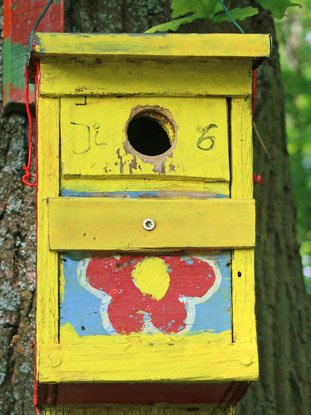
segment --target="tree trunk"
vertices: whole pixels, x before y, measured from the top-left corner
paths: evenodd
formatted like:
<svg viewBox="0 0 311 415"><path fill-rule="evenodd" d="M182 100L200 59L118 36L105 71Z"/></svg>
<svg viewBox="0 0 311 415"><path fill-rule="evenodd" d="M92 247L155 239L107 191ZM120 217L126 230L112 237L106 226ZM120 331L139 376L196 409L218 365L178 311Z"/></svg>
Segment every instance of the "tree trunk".
<svg viewBox="0 0 311 415"><path fill-rule="evenodd" d="M285 133L284 100L274 23L269 12L261 10L260 14L243 23L247 32L273 34L273 55L257 71L257 94L255 114L255 124L259 134L254 134L254 172L262 176L263 183L254 189L257 207L256 287L257 302L256 308L260 364L260 380L252 385L246 396L237 408L236 413L240 415L288 414L311 415L311 322L303 280L296 236L295 217ZM35 413L32 398L33 392L35 315L35 190L21 184L22 166L26 163L28 130L25 115L12 112L1 115L0 166L0 243L1 247L0 352L0 413L4 415L30 415ZM91 0L66 0L65 9L66 32L142 32L154 25L168 20L170 15L170 3L165 0L112 0L108 2ZM232 27L227 25L211 28L205 23L186 27L183 31L231 31Z"/></svg>

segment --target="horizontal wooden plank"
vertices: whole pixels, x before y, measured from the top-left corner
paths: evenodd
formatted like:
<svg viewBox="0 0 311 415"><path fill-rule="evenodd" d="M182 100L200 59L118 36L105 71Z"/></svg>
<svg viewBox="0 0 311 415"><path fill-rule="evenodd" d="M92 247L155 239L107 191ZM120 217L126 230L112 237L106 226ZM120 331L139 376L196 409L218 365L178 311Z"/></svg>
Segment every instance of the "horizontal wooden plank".
<svg viewBox="0 0 311 415"><path fill-rule="evenodd" d="M49 233L50 249L62 251L71 250L121 250L126 251L147 249L182 248L208 248L212 247L223 248L232 248L253 247L255 243L255 205L254 200L232 200L228 199L216 200L188 199L148 199L144 200L134 199L83 198L53 198L48 200L49 210ZM147 218L154 219L156 226L152 231L144 230L143 221Z"/></svg>
<svg viewBox="0 0 311 415"><path fill-rule="evenodd" d="M162 176L159 175L157 181L154 177L149 179L143 178L121 177L107 178L100 180L95 177L61 177L61 183L60 187L62 196L75 196L75 194L83 192L78 196L108 197L107 192L116 197L123 197L130 192L137 192L138 195L146 194L145 198L151 195L161 198L170 197L196 198L201 193L203 198L211 197L217 197L217 194L224 196L229 197L230 182L210 182L194 180L183 180L171 178L170 180L162 180ZM118 191L123 194L117 196Z"/></svg>
<svg viewBox="0 0 311 415"><path fill-rule="evenodd" d="M232 410L225 410L225 404L235 405L248 389L249 383L245 382L189 383L171 383L165 382L133 383L117 382L115 383L62 383L57 385L45 384L39 384L36 390L39 404L45 406L46 404L60 406L74 405L74 408L66 408L58 415L135 415L189 415L188 408L195 406L195 415L232 415ZM96 406L101 411L74 412L79 410L78 405L85 409L85 405ZM57 415L56 408L50 413L47 408L45 415ZM216 412L216 404L222 402L221 409ZM150 410L158 407L163 409L155 411ZM107 405L110 410L106 411L103 405ZM169 405L171 410L174 404L173 412L167 409ZM119 412L121 408L127 412ZM165 402L165 409L162 407ZM100 409L97 405L101 405Z"/></svg>
<svg viewBox="0 0 311 415"><path fill-rule="evenodd" d="M168 97L126 97L120 98L112 97L108 99L89 97L84 100L79 97L61 98L62 174L68 177L87 177L104 178L125 176L129 178L148 177L161 177L161 181L180 176L183 180L191 178L201 178L218 181L230 181L227 103L225 98L187 98L183 99ZM158 116L163 130L169 125L170 130L171 147L156 156L148 156L143 149L139 151L132 146L127 128L131 116L145 110L147 115ZM149 137L153 133L154 123L149 127L145 127L131 135L138 139L151 142L150 147L157 149L160 145L161 137L157 132L154 139ZM143 118L148 121L153 118Z"/></svg>
<svg viewBox="0 0 311 415"><path fill-rule="evenodd" d="M40 66L41 75L40 90L41 96L77 96L142 95L171 96L243 96L251 94L252 76L252 60L223 60L215 59L201 62L164 60L127 60L115 59L107 61L97 58L85 58L78 62L65 58L54 61L50 58L42 59Z"/></svg>
<svg viewBox="0 0 311 415"><path fill-rule="evenodd" d="M90 34L48 33L36 33L33 55L54 55L97 56L102 55L114 56L118 55L125 56L129 56L138 55L142 56L189 57L245 57L254 59L269 56L270 50L270 35L254 34L148 34Z"/></svg>
<svg viewBox="0 0 311 415"><path fill-rule="evenodd" d="M106 339L106 343L93 345L84 343L68 345L46 345L39 347L37 360L40 383L49 382L55 383L68 382L116 382L185 381L210 381L257 380L258 374L257 347L255 343L231 343L227 344L221 343L192 342L178 336L172 336L165 342L157 343L152 336L145 336L146 338L128 336L111 336ZM193 338L198 336L188 336Z"/></svg>

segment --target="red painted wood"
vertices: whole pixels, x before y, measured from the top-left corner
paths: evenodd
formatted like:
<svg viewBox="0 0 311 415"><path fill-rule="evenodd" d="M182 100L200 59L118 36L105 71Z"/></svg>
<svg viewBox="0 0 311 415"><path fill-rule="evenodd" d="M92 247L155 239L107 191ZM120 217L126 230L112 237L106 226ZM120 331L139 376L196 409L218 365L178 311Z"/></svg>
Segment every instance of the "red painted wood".
<svg viewBox="0 0 311 415"><path fill-rule="evenodd" d="M24 81L24 68L26 55L28 48L29 36L35 24L48 2L48 0L5 0L4 5L4 52L3 50L4 60L3 105L10 103L21 104L25 104ZM56 0L51 5L38 26L37 32L64 32L64 0ZM34 91L30 92L30 101L34 103Z"/></svg>
<svg viewBox="0 0 311 415"><path fill-rule="evenodd" d="M107 384L79 384L39 385L37 392L38 405L56 405L61 406L85 404L83 405L102 404L137 405L146 405L163 403L181 405L192 405L227 403L232 405L236 405L246 392L249 386L250 382L234 382L230 383L204 384L195 383L183 384L138 383L130 384L115 383Z"/></svg>

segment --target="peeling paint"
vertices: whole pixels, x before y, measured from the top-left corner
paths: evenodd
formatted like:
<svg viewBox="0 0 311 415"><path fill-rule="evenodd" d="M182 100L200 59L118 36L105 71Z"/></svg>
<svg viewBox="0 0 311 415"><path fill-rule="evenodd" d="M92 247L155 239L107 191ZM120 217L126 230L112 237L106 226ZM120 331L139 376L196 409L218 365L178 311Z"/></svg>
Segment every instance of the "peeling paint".
<svg viewBox="0 0 311 415"><path fill-rule="evenodd" d="M122 159L122 157L120 153L120 149L117 149L117 156L120 161L120 174L122 174L124 170L124 165Z"/></svg>
<svg viewBox="0 0 311 415"><path fill-rule="evenodd" d="M177 134L178 127L170 111L160 106L138 105L132 109L130 116L125 126L126 140L123 145L126 154L129 154L133 155L135 162L135 169L137 169L136 157L139 157L143 162L151 164L154 166L153 171L160 174L165 174L166 170L165 164L168 157L173 157L173 151L176 146ZM171 144L170 148L162 154L154 156L145 155L135 150L129 141L127 134L127 130L130 122L135 118L140 116L147 116L157 121L165 131L167 134ZM133 168L129 170L132 175Z"/></svg>

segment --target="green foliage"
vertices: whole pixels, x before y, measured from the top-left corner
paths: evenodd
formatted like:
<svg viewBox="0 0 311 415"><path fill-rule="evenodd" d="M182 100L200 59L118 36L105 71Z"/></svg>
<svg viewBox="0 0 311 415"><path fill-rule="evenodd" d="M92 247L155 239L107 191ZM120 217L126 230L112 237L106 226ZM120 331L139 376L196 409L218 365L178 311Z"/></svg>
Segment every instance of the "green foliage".
<svg viewBox="0 0 311 415"><path fill-rule="evenodd" d="M162 24L153 27L147 30L145 33L165 32L172 31L177 31L178 29L182 24L189 23L197 19L196 15L192 14L194 15L184 17Z"/></svg>
<svg viewBox="0 0 311 415"><path fill-rule="evenodd" d="M155 26L146 31L146 33L177 31L179 27L183 24L192 22L198 19L204 19L218 23L230 20L217 0L172 0L171 7L173 20L169 22ZM253 7L247 7L243 8L233 8L230 12L235 20L241 21L248 17L252 16L258 13L258 9Z"/></svg>
<svg viewBox="0 0 311 415"><path fill-rule="evenodd" d="M234 8L230 10L230 13L233 18L237 21L242 21L248 17L250 17L257 14L258 13L258 9L250 6L249 7L239 8ZM231 21L227 14L223 11L222 12L215 15L212 19L213 22L218 23L225 22L223 21L229 22Z"/></svg>
<svg viewBox="0 0 311 415"><path fill-rule="evenodd" d="M288 0L256 0L258 4L259 4L265 9L270 10L274 18L280 19L284 16L287 9L287 8L296 6L300 6L300 4L296 3L292 3Z"/></svg>
<svg viewBox="0 0 311 415"><path fill-rule="evenodd" d="M171 5L172 11L172 18L174 18L186 15L188 13L192 13L199 17L209 19L213 14L216 4L217 4L215 0L173 0Z"/></svg>
<svg viewBox="0 0 311 415"><path fill-rule="evenodd" d="M177 31L181 25L192 22L198 19L205 19L215 23L230 22L230 19L220 4L217 0L172 0L171 6L172 12L171 16L173 20L153 27L146 31L146 33ZM285 14L287 8L300 5L296 3L291 3L290 0L257 0L257 3L261 5L262 7L271 11L274 18L281 19ZM249 17L256 15L259 9L249 6L247 7L239 7L231 9L230 12L233 18L237 21L242 21Z"/></svg>

